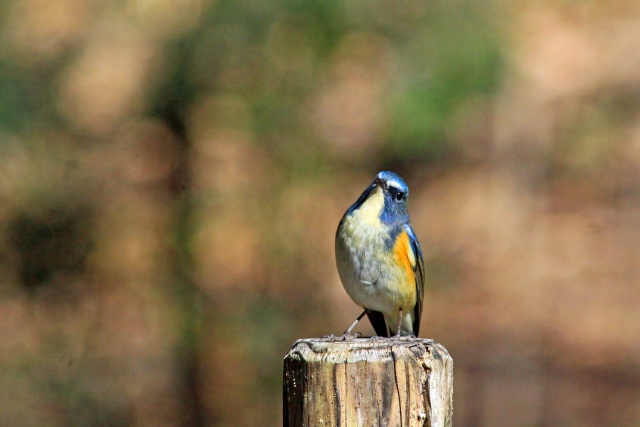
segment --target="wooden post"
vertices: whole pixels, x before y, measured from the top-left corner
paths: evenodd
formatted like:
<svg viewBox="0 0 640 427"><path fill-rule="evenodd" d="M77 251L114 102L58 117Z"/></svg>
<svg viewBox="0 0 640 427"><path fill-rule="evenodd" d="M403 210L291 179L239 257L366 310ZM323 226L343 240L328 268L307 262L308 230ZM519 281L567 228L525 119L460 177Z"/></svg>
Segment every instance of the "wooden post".
<svg viewBox="0 0 640 427"><path fill-rule="evenodd" d="M452 421L453 361L445 348L432 340L416 338L381 338L330 337L319 339L304 339L296 341L284 360L284 388L283 393L284 427L341 426L412 426L451 427Z"/></svg>

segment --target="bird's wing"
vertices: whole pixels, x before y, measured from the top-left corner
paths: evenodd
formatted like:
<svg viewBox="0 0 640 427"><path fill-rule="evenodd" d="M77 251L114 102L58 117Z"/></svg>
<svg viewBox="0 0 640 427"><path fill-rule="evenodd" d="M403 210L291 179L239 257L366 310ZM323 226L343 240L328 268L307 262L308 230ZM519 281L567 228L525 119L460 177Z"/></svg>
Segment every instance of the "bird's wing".
<svg viewBox="0 0 640 427"><path fill-rule="evenodd" d="M413 252L413 260L412 267L415 279L416 293L417 294L416 303L414 310L413 331L416 337L418 336L423 305L424 287L424 283L425 279L424 274L424 262L420 244L410 224L406 223L404 226L406 232L409 238L410 248Z"/></svg>

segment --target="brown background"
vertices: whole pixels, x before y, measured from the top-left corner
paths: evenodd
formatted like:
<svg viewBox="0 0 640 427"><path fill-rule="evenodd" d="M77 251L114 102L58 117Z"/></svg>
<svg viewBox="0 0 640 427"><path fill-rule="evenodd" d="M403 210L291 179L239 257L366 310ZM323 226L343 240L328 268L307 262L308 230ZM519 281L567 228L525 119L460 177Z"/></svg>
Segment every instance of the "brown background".
<svg viewBox="0 0 640 427"><path fill-rule="evenodd" d="M380 169L394 169L410 183L410 217L423 246L428 277L421 334L446 345L455 360L455 426L640 426L640 9L637 1L394 1L56 0L9 0L0 9L0 426L202 426L281 425L281 360L295 339L342 332L359 312L341 287L334 264L333 236L340 217Z"/></svg>

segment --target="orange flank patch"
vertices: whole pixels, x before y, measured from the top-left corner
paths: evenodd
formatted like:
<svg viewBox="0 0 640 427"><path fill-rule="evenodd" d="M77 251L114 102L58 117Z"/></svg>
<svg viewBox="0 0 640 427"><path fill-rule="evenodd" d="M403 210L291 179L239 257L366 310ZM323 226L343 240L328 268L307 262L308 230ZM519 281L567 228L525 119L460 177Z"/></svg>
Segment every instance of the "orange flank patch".
<svg viewBox="0 0 640 427"><path fill-rule="evenodd" d="M405 271L407 279L406 287L408 285L409 294L415 292L415 280L412 262L412 255L409 238L406 232L403 230L397 237L393 250L395 258Z"/></svg>

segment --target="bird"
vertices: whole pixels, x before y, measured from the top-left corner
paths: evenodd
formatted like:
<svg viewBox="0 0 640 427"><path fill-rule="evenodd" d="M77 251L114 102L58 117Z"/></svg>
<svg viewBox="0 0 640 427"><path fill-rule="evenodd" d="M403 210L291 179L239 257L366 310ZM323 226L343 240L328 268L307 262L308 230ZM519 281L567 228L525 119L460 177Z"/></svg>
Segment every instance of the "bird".
<svg viewBox="0 0 640 427"><path fill-rule="evenodd" d="M424 264L421 246L411 225L407 207L409 188L403 179L394 172L381 171L359 197L346 211L339 223L335 238L336 265L344 289L353 301L364 310L345 332L345 336L349 335L358 322L367 315L377 335L383 337L418 336L423 308L424 282Z"/></svg>

